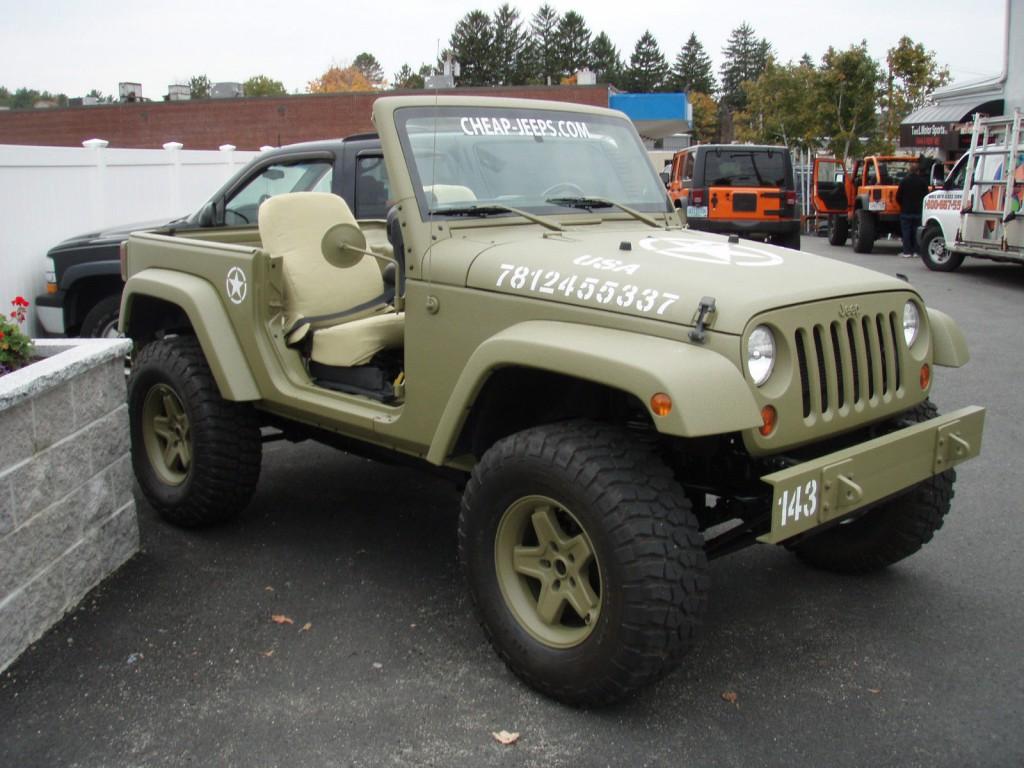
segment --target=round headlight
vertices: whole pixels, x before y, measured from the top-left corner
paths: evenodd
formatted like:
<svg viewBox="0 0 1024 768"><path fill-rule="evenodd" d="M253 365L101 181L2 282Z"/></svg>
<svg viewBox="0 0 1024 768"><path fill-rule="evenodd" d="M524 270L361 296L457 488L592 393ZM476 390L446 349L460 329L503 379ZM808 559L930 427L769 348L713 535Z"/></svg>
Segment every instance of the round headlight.
<svg viewBox="0 0 1024 768"><path fill-rule="evenodd" d="M757 327L751 332L747 344L747 366L749 374L757 386L763 385L769 377L773 369L775 356L775 342L773 334L768 327L762 325Z"/></svg>
<svg viewBox="0 0 1024 768"><path fill-rule="evenodd" d="M906 343L908 347L913 345L918 335L920 324L920 314L917 305L912 301L907 301L903 310L903 330Z"/></svg>

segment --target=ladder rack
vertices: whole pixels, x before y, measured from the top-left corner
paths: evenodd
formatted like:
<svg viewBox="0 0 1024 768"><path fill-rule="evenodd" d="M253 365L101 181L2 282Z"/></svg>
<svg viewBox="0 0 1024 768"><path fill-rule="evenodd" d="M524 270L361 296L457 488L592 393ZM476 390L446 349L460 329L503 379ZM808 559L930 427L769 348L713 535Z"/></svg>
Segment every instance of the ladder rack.
<svg viewBox="0 0 1024 768"><path fill-rule="evenodd" d="M1015 162L1017 153L1021 151L1021 136L1022 118L1020 109L1016 109L1013 115L983 118L980 114L975 113L961 202L962 215L970 214L994 216L998 215L1004 225L1015 218L1016 212L1012 210ZM1002 211L971 211L972 188L976 186L994 187L1005 184L1002 197ZM974 179L978 156L1003 156L1003 179Z"/></svg>

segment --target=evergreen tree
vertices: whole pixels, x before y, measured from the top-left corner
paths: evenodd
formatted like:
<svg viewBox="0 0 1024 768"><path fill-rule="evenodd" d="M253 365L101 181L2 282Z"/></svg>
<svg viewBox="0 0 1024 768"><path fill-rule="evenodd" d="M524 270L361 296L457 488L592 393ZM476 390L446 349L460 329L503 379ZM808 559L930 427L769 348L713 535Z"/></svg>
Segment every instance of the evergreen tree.
<svg viewBox="0 0 1024 768"><path fill-rule="evenodd" d="M582 16L574 11L569 11L562 18L557 26L558 48L558 68L563 75L571 76L580 69L591 66L590 50L591 44L591 32Z"/></svg>
<svg viewBox="0 0 1024 768"><path fill-rule="evenodd" d="M210 80L205 74L194 76L189 80L190 94L191 99L209 98L212 85Z"/></svg>
<svg viewBox="0 0 1024 768"><path fill-rule="evenodd" d="M383 67L373 54L366 52L362 52L356 56L351 65L361 72L368 81L376 87L382 87L386 85L384 76Z"/></svg>
<svg viewBox="0 0 1024 768"><path fill-rule="evenodd" d="M392 87L396 89L422 89L425 85L425 78L412 70L406 62L399 71L394 74Z"/></svg>
<svg viewBox="0 0 1024 768"><path fill-rule="evenodd" d="M717 88L717 84L713 70L712 60L694 33L691 33L689 38L678 54L671 72L670 83L673 90L689 92L697 92L712 96Z"/></svg>
<svg viewBox="0 0 1024 768"><path fill-rule="evenodd" d="M725 109L731 111L745 108L745 93L742 87L743 82L756 80L765 69L772 53L771 44L764 38L758 40L752 27L745 22L733 30L723 50L724 61L720 69L721 89L721 97L720 102Z"/></svg>
<svg viewBox="0 0 1024 768"><path fill-rule="evenodd" d="M595 73L599 82L603 82L618 86L622 83L622 75L624 66L619 52L606 33L602 31L592 40L590 54L591 67Z"/></svg>
<svg viewBox="0 0 1024 768"><path fill-rule="evenodd" d="M558 62L559 55L558 36L559 13L550 6L544 3L531 18L530 48L531 54L530 79L541 84L558 82L559 69Z"/></svg>
<svg viewBox="0 0 1024 768"><path fill-rule="evenodd" d="M659 90L663 85L667 76L669 68L656 40L650 31L646 30L636 44L630 58L630 62L625 79L628 91L636 93L648 92Z"/></svg>
<svg viewBox="0 0 1024 768"><path fill-rule="evenodd" d="M524 85L528 78L528 35L523 29L518 10L505 3L494 12L492 26L494 35L492 59L493 85Z"/></svg>
<svg viewBox="0 0 1024 768"><path fill-rule="evenodd" d="M466 86L485 86L493 83L493 56L494 32L490 17L482 11L475 10L466 14L457 24L450 38L449 47L454 58L460 64L461 72L459 83Z"/></svg>

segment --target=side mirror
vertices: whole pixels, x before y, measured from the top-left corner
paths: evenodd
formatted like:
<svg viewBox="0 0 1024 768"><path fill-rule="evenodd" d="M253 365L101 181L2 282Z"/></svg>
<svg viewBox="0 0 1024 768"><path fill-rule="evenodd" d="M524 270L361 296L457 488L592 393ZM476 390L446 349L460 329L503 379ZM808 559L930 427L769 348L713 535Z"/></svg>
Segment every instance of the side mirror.
<svg viewBox="0 0 1024 768"><path fill-rule="evenodd" d="M352 267L360 261L364 255L377 256L366 248L367 243L364 235L357 225L349 223L338 223L329 228L324 235L321 242L322 253L326 261L333 266L344 269Z"/></svg>
<svg viewBox="0 0 1024 768"><path fill-rule="evenodd" d="M198 223L199 227L211 227L216 226L216 213L214 201L209 201L203 205L198 214Z"/></svg>
<svg viewBox="0 0 1024 768"><path fill-rule="evenodd" d="M939 163L932 165L930 172L930 180L929 182L931 186L942 186L944 183L943 166Z"/></svg>
<svg viewBox="0 0 1024 768"><path fill-rule="evenodd" d="M665 186L668 187L670 180L670 174L666 171L662 171L659 175Z"/></svg>
<svg viewBox="0 0 1024 768"><path fill-rule="evenodd" d="M842 171L837 171L834 177L835 183L840 184L844 183L845 179L845 173Z"/></svg>

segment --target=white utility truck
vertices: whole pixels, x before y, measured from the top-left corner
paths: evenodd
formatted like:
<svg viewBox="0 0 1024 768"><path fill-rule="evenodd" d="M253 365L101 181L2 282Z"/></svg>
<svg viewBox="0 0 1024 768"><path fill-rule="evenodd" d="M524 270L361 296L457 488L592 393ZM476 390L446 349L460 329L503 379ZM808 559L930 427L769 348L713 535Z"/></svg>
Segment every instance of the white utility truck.
<svg viewBox="0 0 1024 768"><path fill-rule="evenodd" d="M957 163L940 188L924 197L921 229L918 233L921 257L930 270L952 271L958 268L967 255L998 261L1024 264L1024 149L1021 132L1021 111L1016 109L1013 116L985 118L975 115L969 151Z"/></svg>

